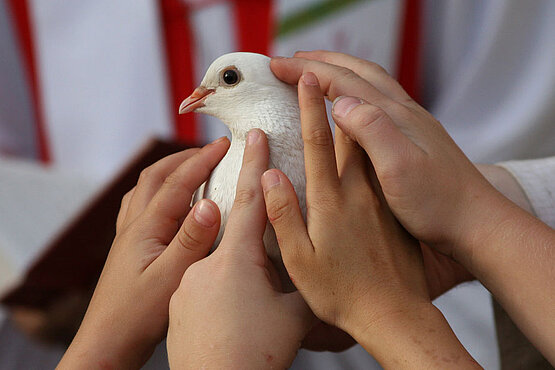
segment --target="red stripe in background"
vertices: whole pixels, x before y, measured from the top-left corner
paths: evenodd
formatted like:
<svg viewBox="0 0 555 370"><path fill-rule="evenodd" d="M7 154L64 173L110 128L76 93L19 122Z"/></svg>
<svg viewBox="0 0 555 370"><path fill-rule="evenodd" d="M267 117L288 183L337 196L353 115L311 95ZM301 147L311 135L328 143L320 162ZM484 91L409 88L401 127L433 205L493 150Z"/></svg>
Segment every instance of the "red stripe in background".
<svg viewBox="0 0 555 370"><path fill-rule="evenodd" d="M420 78L419 74L420 68L420 60L421 34L422 0L405 0L404 5L404 10L400 49L400 54L398 74L398 80L403 87L412 98L418 101L420 97Z"/></svg>
<svg viewBox="0 0 555 370"><path fill-rule="evenodd" d="M11 11L16 33L18 38L20 49L27 74L28 81L31 91L31 98L34 110L34 115L36 127L36 132L38 151L40 160L46 163L51 162L51 157L48 142L43 114L41 96L40 98L39 79L35 60L35 51L30 24L29 11L27 0L8 0L7 4Z"/></svg>
<svg viewBox="0 0 555 370"><path fill-rule="evenodd" d="M236 27L238 31L238 47L239 51L254 52L268 55L274 34L273 13L272 0L234 0L235 6L235 15Z"/></svg>
<svg viewBox="0 0 555 370"><path fill-rule="evenodd" d="M195 86L194 59L193 61L194 40L190 23L190 10L183 0L159 0L159 7L162 23L166 55L168 78L171 94L171 105L170 109L175 126L175 132L177 139L191 145L198 145L198 135L197 120L195 114L178 115L178 110L180 103L194 90Z"/></svg>

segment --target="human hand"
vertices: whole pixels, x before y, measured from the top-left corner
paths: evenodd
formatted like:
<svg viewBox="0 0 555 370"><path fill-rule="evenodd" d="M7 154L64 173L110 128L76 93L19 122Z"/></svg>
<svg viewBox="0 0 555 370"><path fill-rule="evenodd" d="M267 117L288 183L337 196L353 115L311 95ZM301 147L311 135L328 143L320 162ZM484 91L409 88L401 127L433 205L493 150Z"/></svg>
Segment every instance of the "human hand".
<svg viewBox="0 0 555 370"><path fill-rule="evenodd" d="M432 299L436 298L460 283L474 279L473 275L466 270L463 266L451 258L420 242L425 274L429 293ZM311 52L296 52L295 57L303 58L328 63L353 70L362 78L374 76L371 72L375 69L382 71L381 66L344 54L325 51L315 51ZM302 346L314 350L343 350L351 346L355 343L349 336L323 323L312 329ZM374 78L370 79L377 83L381 92L390 97L397 100L410 99L396 81L388 77L383 80ZM340 131L336 127L336 132Z"/></svg>
<svg viewBox="0 0 555 370"><path fill-rule="evenodd" d="M58 368L139 368L150 356L155 347L165 336L168 323L168 310L170 298L189 265L205 256L211 247L218 233L220 220L219 209L211 201L203 200L190 209L192 194L206 179L225 154L229 146L228 139L221 139L200 149L191 149L168 156L143 171L136 186L123 199L117 222L117 232L104 268L80 328L72 343L61 362Z"/></svg>
<svg viewBox="0 0 555 370"><path fill-rule="evenodd" d="M277 235L284 263L292 280L316 315L324 321L348 332L385 366L441 366L441 361L430 354L439 349L447 357L461 359L461 366L476 365L458 341L439 311L431 304L427 288L419 245L400 225L388 208L368 158L360 146L338 130L336 134L335 153L333 138L327 122L323 96L316 76L309 72L303 74L298 84L302 131L305 150L307 221L305 225L293 187L288 178L280 170L270 170L264 173L262 180L268 215ZM436 333L427 335L419 335L423 332Z"/></svg>
<svg viewBox="0 0 555 370"><path fill-rule="evenodd" d="M411 233L437 250L452 257L459 262L488 288L531 341L551 360L554 346L553 325L549 325L541 319L552 315L553 297L545 292L545 283L553 273L553 256L552 249L554 234L552 229L525 211L527 202L508 187L501 188L518 206L493 188L470 162L437 121L425 110L413 101L381 67L344 55L336 55L332 58L349 67L334 66L321 61L302 59L284 59L271 62L275 74L294 83L303 72L312 71L323 78L323 89L334 102L333 115L338 126L365 149L373 164L388 203L397 217ZM315 52L314 59L330 59L330 54ZM302 53L297 56L308 57L310 53Z"/></svg>
<svg viewBox="0 0 555 370"><path fill-rule="evenodd" d="M420 240L446 255L451 256L472 255L457 249L472 249L488 231L476 235L477 225L482 230L487 227L484 219L485 207L502 202L504 198L484 179L431 114L411 99L395 80L376 64L346 55L326 52L303 52L295 54L300 58L284 58L271 60L271 68L277 77L288 83L295 84L303 72L312 71L320 80L322 92L334 101L333 117L339 128L363 147L371 160L388 204L397 218L410 233Z"/></svg>
<svg viewBox="0 0 555 370"><path fill-rule="evenodd" d="M222 241L216 250L208 257L192 265L185 273L179 287L172 297L170 305L170 321L167 344L171 368L284 368L289 366L293 360L304 336L313 324L314 317L298 292L286 294L281 293L279 279L265 251L262 238L267 225L264 203L260 181L261 174L267 169L269 153L266 136L259 130L251 130L248 136L234 203Z"/></svg>

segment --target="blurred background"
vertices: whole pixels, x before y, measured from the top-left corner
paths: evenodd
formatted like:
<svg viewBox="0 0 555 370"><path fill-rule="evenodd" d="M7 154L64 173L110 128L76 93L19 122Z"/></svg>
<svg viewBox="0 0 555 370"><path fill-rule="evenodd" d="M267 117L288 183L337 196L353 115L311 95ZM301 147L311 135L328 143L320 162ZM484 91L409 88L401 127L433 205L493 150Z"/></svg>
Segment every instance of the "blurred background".
<svg viewBox="0 0 555 370"><path fill-rule="evenodd" d="M379 63L398 79L407 91L440 120L471 160L482 163L555 155L555 3L551 0L80 0L0 0L0 300L0 369L53 368L77 329L115 232L115 220L121 196L133 186L142 167L182 147L200 145L228 133L224 125L211 117L193 114L177 116L178 105L196 87L212 60L231 51L248 51L289 57L297 50L326 49L350 54ZM509 357L531 352L520 338L508 346L505 337L521 338L479 283L470 283L452 290L436 301L466 348L487 369L519 367ZM377 364L358 346L339 354L301 351L292 368L323 369L379 368ZM145 368L167 368L163 343Z"/></svg>

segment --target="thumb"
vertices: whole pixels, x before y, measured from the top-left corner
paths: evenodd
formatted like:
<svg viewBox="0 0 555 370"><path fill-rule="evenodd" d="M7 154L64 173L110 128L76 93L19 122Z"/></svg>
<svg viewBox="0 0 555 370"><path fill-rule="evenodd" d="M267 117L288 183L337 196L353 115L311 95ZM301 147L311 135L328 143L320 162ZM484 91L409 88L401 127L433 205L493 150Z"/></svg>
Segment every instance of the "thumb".
<svg viewBox="0 0 555 370"><path fill-rule="evenodd" d="M334 120L341 130L358 143L366 152L370 158L378 176L402 163L407 163L407 155L418 148L398 127L384 110L361 99L347 96L340 96L333 102L332 113Z"/></svg>
<svg viewBox="0 0 555 370"><path fill-rule="evenodd" d="M195 262L203 258L207 255L217 236L220 225L220 213L216 204L210 200L203 199L198 202L188 214L178 232L165 250L155 261L168 276L175 276L178 284L183 274L188 267Z"/></svg>

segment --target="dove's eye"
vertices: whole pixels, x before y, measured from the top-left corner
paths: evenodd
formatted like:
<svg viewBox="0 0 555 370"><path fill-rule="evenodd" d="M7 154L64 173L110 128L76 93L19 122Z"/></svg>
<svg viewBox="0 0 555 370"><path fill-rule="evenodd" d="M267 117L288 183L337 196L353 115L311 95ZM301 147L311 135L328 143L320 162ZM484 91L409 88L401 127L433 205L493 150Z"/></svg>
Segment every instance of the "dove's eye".
<svg viewBox="0 0 555 370"><path fill-rule="evenodd" d="M239 73L236 69L232 68L225 70L222 74L222 81L226 84L224 85L232 86L238 83L240 79Z"/></svg>

